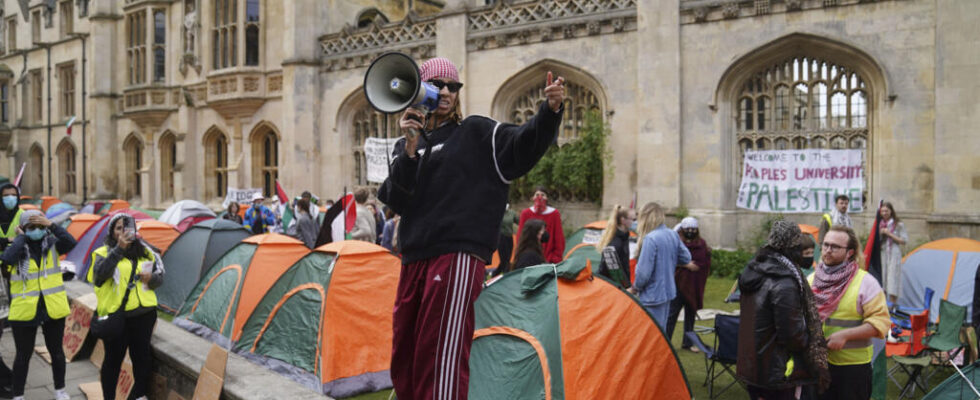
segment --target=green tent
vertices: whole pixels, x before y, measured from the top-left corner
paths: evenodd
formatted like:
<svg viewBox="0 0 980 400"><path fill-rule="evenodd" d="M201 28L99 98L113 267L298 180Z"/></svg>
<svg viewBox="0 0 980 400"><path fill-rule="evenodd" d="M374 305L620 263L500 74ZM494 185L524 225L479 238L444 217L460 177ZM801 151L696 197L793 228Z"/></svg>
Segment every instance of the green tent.
<svg viewBox="0 0 980 400"><path fill-rule="evenodd" d="M591 276L591 262L586 257L574 256L559 264L546 264L513 271L488 284L475 304L475 330L470 362L469 398L476 400L512 399L691 399L691 394L685 376L669 342L648 312L630 295L603 278Z"/></svg>
<svg viewBox="0 0 980 400"><path fill-rule="evenodd" d="M210 219L192 226L178 237L162 256L164 265L168 268L167 277L162 285L155 290L160 308L169 313L175 313L209 267L230 249L252 234L239 224L226 220Z"/></svg>
<svg viewBox="0 0 980 400"><path fill-rule="evenodd" d="M980 369L978 369L980 362L975 363L961 369L962 377L958 372L954 372L951 376L937 386L930 392L921 399L923 400L946 400L975 399L980 398L977 392L977 387L980 387Z"/></svg>

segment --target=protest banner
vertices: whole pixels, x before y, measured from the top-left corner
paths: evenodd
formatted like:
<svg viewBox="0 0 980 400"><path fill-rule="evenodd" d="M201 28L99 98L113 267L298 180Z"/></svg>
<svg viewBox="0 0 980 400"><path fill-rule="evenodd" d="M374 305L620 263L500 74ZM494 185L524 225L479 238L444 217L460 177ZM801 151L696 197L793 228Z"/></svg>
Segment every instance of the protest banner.
<svg viewBox="0 0 980 400"><path fill-rule="evenodd" d="M262 188L251 188L241 189L228 187L226 196L222 204L222 208L227 208L232 201L242 204L251 203L253 195L256 193L262 194Z"/></svg>
<svg viewBox="0 0 980 400"><path fill-rule="evenodd" d="M215 344L211 348L207 356L206 361L200 372L193 396L194 400L218 400L221 394L227 361L228 355L228 351Z"/></svg>
<svg viewBox="0 0 980 400"><path fill-rule="evenodd" d="M394 148L394 144L401 138L386 139L370 137L365 140L364 147L364 157L367 169L367 180L370 182L381 183L388 177L388 162L392 159L391 154Z"/></svg>
<svg viewBox="0 0 980 400"><path fill-rule="evenodd" d="M740 186L736 205L740 208L763 212L794 213L821 213L830 211L835 205L834 199L839 193L850 197L849 212L860 212L863 208L862 200L864 184L863 150L802 149L798 150L779 150L745 151Z"/></svg>

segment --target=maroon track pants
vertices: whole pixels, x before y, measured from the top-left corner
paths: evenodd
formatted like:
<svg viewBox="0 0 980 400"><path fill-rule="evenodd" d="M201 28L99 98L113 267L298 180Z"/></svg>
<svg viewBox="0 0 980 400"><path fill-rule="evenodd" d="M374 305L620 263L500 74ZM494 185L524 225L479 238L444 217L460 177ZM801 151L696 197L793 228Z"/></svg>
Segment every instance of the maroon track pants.
<svg viewBox="0 0 980 400"><path fill-rule="evenodd" d="M421 400L466 399L468 393L469 371L469 356L474 330L473 304L481 290L485 274L485 263L467 253L452 253L416 262L403 266L397 292L393 321L393 341L392 360L390 373L398 400Z"/></svg>

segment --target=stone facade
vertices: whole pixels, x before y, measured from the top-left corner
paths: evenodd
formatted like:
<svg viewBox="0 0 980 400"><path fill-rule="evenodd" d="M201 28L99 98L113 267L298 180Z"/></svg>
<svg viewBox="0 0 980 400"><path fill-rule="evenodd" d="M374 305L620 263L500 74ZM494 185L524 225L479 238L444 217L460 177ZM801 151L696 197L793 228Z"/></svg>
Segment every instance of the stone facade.
<svg viewBox="0 0 980 400"><path fill-rule="evenodd" d="M276 177L290 194L306 190L328 197L364 182L360 144L365 136L380 136L381 117L372 114L361 91L365 68L376 55L394 49L421 59L437 55L452 58L461 69L463 112L514 121L542 84L549 69L576 85L575 109L600 109L613 134L609 139L613 155L600 208L571 204L573 224L599 218L614 204L628 204L635 191L641 203L655 200L703 219L703 232L711 244L732 248L753 232L766 215L736 209L738 145L736 141L737 99L746 79L765 67L792 57L819 58L857 71L866 84L867 122L868 200L888 199L907 223L914 243L946 236L980 237L980 156L980 141L970 130L980 124L978 80L980 53L975 42L980 3L968 1L884 0L625 0L439 1L189 0L59 1L49 11L47 1L3 0L0 70L6 119L0 127L0 176L14 176L22 163L28 164L24 186L31 193L52 193L73 202L96 198L127 197L145 207L164 208L176 199L195 198L217 206L224 187L269 187ZM64 95L59 67L74 66L74 92ZM575 112L567 120L562 143L575 137ZM866 231L873 212L856 215L859 231ZM142 61L143 79L133 79L133 56ZM71 32L63 32L66 3L72 12ZM64 131L70 115L78 116L70 138ZM62 110L65 96L74 97L74 113ZM790 217L815 225L816 214ZM157 79L157 51L162 52L161 79ZM163 39L154 34L159 12ZM34 91L34 79L41 76L41 92ZM131 38L134 22L143 37Z"/></svg>

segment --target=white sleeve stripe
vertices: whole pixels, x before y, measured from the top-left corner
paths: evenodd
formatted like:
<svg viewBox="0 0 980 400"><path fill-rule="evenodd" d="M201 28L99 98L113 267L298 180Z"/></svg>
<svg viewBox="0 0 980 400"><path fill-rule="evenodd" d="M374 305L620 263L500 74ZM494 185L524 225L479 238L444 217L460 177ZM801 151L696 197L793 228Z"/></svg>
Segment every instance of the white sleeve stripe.
<svg viewBox="0 0 980 400"><path fill-rule="evenodd" d="M496 139L495 139L497 131L500 125L498 121L493 131L492 138L491 137L493 154L494 165L497 173L502 182L509 185L511 181L505 178L502 173L500 169L496 154L496 144L495 146Z"/></svg>

